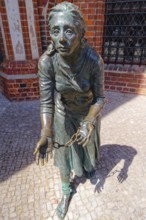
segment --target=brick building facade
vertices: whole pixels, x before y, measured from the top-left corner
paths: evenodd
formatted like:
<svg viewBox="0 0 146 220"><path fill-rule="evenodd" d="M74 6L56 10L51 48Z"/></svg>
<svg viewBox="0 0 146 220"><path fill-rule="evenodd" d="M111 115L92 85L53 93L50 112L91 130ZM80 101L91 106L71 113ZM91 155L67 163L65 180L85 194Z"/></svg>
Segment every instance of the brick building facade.
<svg viewBox="0 0 146 220"><path fill-rule="evenodd" d="M49 42L49 35L47 23L47 15L51 7L56 4L63 1L57 0L0 0L0 54L1 52L0 61L1 62L0 69L0 90L9 100L24 100L35 99L39 97L39 93L37 71L37 64L39 56L45 51ZM105 90L133 93L146 95L146 70L145 65L132 65L105 63ZM103 42L106 0L71 0L68 2L71 2L79 6L79 7L83 13L87 26L87 30L86 37L90 45L95 48L96 51L102 55L103 51Z"/></svg>

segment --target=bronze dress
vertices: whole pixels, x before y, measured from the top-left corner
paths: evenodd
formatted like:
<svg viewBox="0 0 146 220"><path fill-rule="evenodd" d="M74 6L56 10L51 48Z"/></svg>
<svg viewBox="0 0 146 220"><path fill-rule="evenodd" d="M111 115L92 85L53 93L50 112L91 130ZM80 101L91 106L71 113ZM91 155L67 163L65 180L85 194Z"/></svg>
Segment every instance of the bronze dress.
<svg viewBox="0 0 146 220"><path fill-rule="evenodd" d="M83 120L88 113L90 106L96 103L104 106L103 78L103 63L101 57L93 50L88 45L85 49L84 47L75 66L71 70L71 67L65 63L57 52L52 55L47 55L47 51L42 55L39 61L39 69L40 91L40 109L41 113L46 113L50 115L50 117L54 117L55 141L62 145L69 141L71 137L77 130ZM74 170L76 175L79 176L83 175L83 170L90 171L94 168L96 159L99 159L100 135L100 115L95 119L94 124L95 128L89 141L86 147L83 148L82 146L75 143L69 147L62 147L58 149L55 149L54 156L54 163L65 175L69 174L71 170Z"/></svg>

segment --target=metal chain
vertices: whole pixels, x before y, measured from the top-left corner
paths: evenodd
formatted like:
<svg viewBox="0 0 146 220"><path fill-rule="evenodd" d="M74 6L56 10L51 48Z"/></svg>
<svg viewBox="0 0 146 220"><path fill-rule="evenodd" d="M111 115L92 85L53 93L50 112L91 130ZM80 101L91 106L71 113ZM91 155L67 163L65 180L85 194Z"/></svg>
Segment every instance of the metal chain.
<svg viewBox="0 0 146 220"><path fill-rule="evenodd" d="M61 147L68 147L75 143L78 139L78 135L80 131L80 127L79 127L76 133L72 135L72 136L68 142L64 145L60 145L58 142L54 142L54 143L53 147L57 149L59 149Z"/></svg>
<svg viewBox="0 0 146 220"><path fill-rule="evenodd" d="M72 135L71 139L65 144L65 147L68 147L74 143L78 140L78 135L80 131L80 127L79 127L76 133Z"/></svg>

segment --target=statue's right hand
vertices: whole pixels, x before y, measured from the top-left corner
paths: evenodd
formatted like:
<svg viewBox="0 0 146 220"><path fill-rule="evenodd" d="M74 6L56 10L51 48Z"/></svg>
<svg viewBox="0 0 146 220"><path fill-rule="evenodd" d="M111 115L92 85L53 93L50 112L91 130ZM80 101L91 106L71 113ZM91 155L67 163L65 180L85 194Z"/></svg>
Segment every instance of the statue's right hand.
<svg viewBox="0 0 146 220"><path fill-rule="evenodd" d="M53 156L53 139L50 137L42 136L37 143L36 147L34 151L35 159L36 159L36 163L37 165L41 163L41 165L43 165L48 162L49 157L49 155L51 159Z"/></svg>

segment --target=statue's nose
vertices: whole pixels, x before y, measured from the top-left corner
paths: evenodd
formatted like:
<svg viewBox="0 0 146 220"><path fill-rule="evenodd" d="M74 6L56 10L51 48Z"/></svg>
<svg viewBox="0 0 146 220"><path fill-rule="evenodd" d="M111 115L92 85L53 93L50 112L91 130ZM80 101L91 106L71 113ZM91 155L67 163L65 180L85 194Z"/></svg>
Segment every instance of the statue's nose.
<svg viewBox="0 0 146 220"><path fill-rule="evenodd" d="M60 43L66 43L66 38L63 36L61 36L61 38L59 40Z"/></svg>

